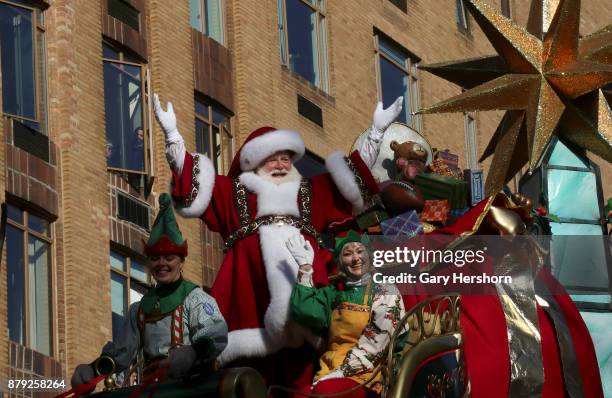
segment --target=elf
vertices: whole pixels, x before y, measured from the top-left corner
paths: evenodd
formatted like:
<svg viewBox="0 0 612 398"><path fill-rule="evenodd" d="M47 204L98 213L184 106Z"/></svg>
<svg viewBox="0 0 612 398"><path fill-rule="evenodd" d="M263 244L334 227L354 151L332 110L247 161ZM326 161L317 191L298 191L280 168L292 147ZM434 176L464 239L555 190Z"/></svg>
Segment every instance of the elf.
<svg viewBox="0 0 612 398"><path fill-rule="evenodd" d="M186 375L197 366L205 366L212 363L225 347L227 343L227 325L218 308L216 301L195 284L182 278L182 271L187 253L187 244L178 228L172 208L170 196L164 193L159 198L160 210L153 227L148 241L145 245L145 252L148 257L147 268L157 285L144 295L141 301L131 305L126 322L117 339L105 345L99 358L90 364L77 365L71 380L73 387L88 383L98 374L106 374L123 371L133 363L140 350L143 354L145 369L166 368L168 378L177 379Z"/></svg>
<svg viewBox="0 0 612 398"><path fill-rule="evenodd" d="M363 398L378 397L381 389L380 374L374 378L375 367L383 361L383 354L394 332L405 313L402 297L394 285L380 285L373 282L371 275L372 267L369 253L360 235L351 230L343 238L336 238L334 257L344 278L342 291L334 285L318 288L314 287L312 277L312 263L314 252L311 244L300 235L296 235L288 239L286 243L288 249L299 265L298 279L291 296L291 316L301 325L321 334L327 331L327 347L320 359L320 369L314 379L313 384L302 389L305 393L328 394L339 393L353 388L372 379L366 386L341 396L349 398Z"/></svg>

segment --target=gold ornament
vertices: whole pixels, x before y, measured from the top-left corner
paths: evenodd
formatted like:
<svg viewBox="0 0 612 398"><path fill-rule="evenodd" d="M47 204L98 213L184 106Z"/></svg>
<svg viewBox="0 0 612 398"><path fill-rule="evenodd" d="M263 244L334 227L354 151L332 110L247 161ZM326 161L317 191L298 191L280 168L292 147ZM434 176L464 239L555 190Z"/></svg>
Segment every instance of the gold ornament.
<svg viewBox="0 0 612 398"><path fill-rule="evenodd" d="M486 195L497 193L527 162L531 172L536 168L546 146L555 134L580 147L588 150L612 163L612 112L609 104L612 94L600 89L612 81L612 25L581 39L579 35L580 0L533 0L526 29L504 16L481 0L465 0L465 4L499 55L423 66L421 68L461 86L468 90L459 95L419 111L423 114L449 112L466 112L484 110L507 110L505 115L479 161L493 154L494 158L486 183Z"/></svg>

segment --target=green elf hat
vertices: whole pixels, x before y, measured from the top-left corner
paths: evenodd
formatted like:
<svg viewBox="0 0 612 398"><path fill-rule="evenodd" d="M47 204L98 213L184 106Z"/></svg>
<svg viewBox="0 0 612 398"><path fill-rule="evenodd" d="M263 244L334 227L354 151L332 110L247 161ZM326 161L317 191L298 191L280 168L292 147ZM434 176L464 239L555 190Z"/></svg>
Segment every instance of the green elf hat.
<svg viewBox="0 0 612 398"><path fill-rule="evenodd" d="M362 236L357 232L353 230L349 230L347 233L340 237L336 237L335 240L334 250L333 253L334 259L338 259L342 250L343 246L349 243L355 242L362 243Z"/></svg>
<svg viewBox="0 0 612 398"><path fill-rule="evenodd" d="M172 207L171 196L167 193L162 193L159 198L160 209L152 228L149 239L145 244L145 252L147 256L156 256L169 254L173 254L186 257L188 252L187 242L183 237L178 226Z"/></svg>

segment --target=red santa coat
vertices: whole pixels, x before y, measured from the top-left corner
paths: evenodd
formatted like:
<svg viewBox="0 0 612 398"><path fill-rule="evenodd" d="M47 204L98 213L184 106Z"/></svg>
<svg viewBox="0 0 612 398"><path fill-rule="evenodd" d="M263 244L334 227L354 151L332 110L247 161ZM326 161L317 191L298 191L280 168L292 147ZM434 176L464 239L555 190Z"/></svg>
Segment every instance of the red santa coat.
<svg viewBox="0 0 612 398"><path fill-rule="evenodd" d="M541 351L544 382L541 388L541 398L570 397L604 397L594 347L587 328L575 305L569 296L549 272L542 270L537 277L548 290L555 293L545 298L558 309L569 332L569 341L559 341L553 320L537 300L537 321L541 338ZM466 367L471 386L471 397L508 397L510 392L510 371L511 361L505 315L499 297L495 295L466 295L461 298L460 324L463 331ZM452 226L434 231L435 234L446 234L457 235L477 233L482 217L492 203L493 197L481 202L462 217ZM574 352L577 368L572 368L570 363L564 363L560 344ZM408 295L403 298L408 309L425 297ZM579 381L572 395L567 384L570 373Z"/></svg>
<svg viewBox="0 0 612 398"><path fill-rule="evenodd" d="M314 343L315 336L289 321L289 298L296 279L298 266L286 248L285 240L299 231L291 225L265 225L259 227L258 231L239 240L226 253L211 292L228 324L230 332L228 346L219 358L223 364L242 357L265 356L285 347L298 347L307 339ZM236 197L232 179L215 173L212 163L205 156L186 154L181 176L174 174L172 193L179 214L188 217L200 217L210 229L221 234L225 240L240 227L240 218L235 202ZM354 152L348 159L338 153L332 154L325 163L329 173L310 178L311 224L317 232L332 230L352 219L353 214L364 207L364 197L378 192L376 183L358 153ZM300 182L289 182L278 185L264 180L252 172L243 172L238 181L248 189L247 200L251 220L265 215L287 215L299 217L298 193ZM315 250L313 281L318 285L327 284L327 268L331 266L331 253L319 248L313 236L302 232Z"/></svg>

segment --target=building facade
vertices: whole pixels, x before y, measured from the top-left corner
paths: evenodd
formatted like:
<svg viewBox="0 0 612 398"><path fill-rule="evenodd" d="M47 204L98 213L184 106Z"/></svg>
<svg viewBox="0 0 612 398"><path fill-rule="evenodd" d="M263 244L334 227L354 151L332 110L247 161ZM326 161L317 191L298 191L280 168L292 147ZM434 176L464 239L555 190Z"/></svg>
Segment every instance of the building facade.
<svg viewBox="0 0 612 398"><path fill-rule="evenodd" d="M151 95L156 92L164 103L172 101L187 148L211 155L218 172L227 173L233 154L250 131L266 125L302 132L309 154L299 166L305 174L321 171L321 161L334 150L348 151L356 137L368 127L378 98L387 106L399 95L405 98L402 120L424 135L432 145L459 154L461 168L478 167L478 159L502 116L498 112L416 116L412 112L461 92L459 87L417 69L418 65L494 53L490 45L460 0L264 0L179 0L0 0L1 95L0 139L0 200L7 218L0 281L0 378L69 377L76 364L92 362L105 342L111 339L132 301L138 300L149 286L141 250L156 213L158 194L167 190L170 173L165 159L163 135L152 115ZM179 225L190 246L185 272L188 279L210 287L222 257L222 241L196 220L182 220ZM583 0L582 31L586 35L610 22L612 3L606 0ZM529 0L490 0L490 4L525 25L529 7ZM612 195L612 171L607 163L599 161L607 197Z"/></svg>

